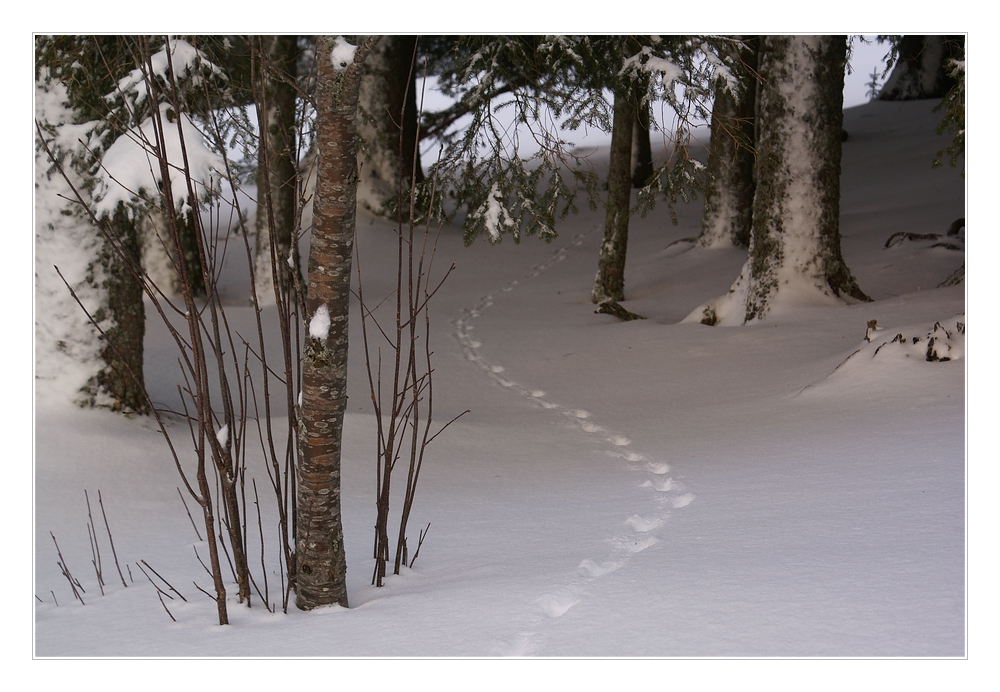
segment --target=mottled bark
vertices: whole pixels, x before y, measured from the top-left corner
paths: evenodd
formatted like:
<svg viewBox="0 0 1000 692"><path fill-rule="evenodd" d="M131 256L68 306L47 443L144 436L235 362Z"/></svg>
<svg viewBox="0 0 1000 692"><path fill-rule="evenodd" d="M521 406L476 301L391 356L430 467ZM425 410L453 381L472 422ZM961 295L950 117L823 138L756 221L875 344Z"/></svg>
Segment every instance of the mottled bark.
<svg viewBox="0 0 1000 692"><path fill-rule="evenodd" d="M948 64L951 59L964 60L964 37L959 35L948 36L936 35L904 35L898 47L898 59L889 78L879 93L878 100L891 101L898 101L937 98L943 98L958 81L948 72Z"/></svg>
<svg viewBox="0 0 1000 692"><path fill-rule="evenodd" d="M102 358L106 364L96 377L96 384L114 399L114 409L124 411L145 412L149 409L144 387L143 365L145 320L142 286L136 275L141 273L141 251L136 221L121 206L108 221L108 229L112 239L106 239L101 261L105 268L108 316L114 324L106 332ZM105 316L97 315L98 322Z"/></svg>
<svg viewBox="0 0 1000 692"><path fill-rule="evenodd" d="M752 221L752 209L755 187L754 167L755 163L755 107L757 88L757 51L760 40L753 38L740 52L741 69L736 73L739 83L734 94L724 87L716 89L711 122L711 135L707 168L708 175L701 235L697 243L702 247L748 247L750 240Z"/></svg>
<svg viewBox="0 0 1000 692"><path fill-rule="evenodd" d="M278 272L279 282L289 291L293 272L299 270L296 256L294 270L288 264L296 234L297 185L296 114L296 65L299 53L296 36L261 36L259 71L256 86L262 114L266 121L263 145L259 154L257 177L258 208L256 216L255 283L258 301L274 302L274 271Z"/></svg>
<svg viewBox="0 0 1000 692"><path fill-rule="evenodd" d="M761 38L760 71L764 78L760 94L757 187L754 201L745 318L746 322L766 316L774 295L790 283L805 285L823 294L868 301L841 257L839 219L844 70L846 62L846 38L842 36L770 36Z"/></svg>
<svg viewBox="0 0 1000 692"><path fill-rule="evenodd" d="M341 517L340 468L343 421L347 400L348 323L353 242L356 224L357 166L357 103L362 64L376 37L366 40L356 51L352 62L346 66L334 65L330 57L338 39L323 36L317 40L318 80L316 90L317 115L318 173L313 229L308 266L308 313L311 319L303 358L300 433L301 456L298 469L296 606L305 610L332 604L347 606L346 565ZM328 323L318 316L327 313Z"/></svg>
<svg viewBox="0 0 1000 692"><path fill-rule="evenodd" d="M629 92L622 90L615 93L608 179L608 195L606 207L605 233L599 256L599 265L591 300L598 304L607 300L624 301L624 276L627 247L632 181L631 173L632 133L636 118L636 106Z"/></svg>

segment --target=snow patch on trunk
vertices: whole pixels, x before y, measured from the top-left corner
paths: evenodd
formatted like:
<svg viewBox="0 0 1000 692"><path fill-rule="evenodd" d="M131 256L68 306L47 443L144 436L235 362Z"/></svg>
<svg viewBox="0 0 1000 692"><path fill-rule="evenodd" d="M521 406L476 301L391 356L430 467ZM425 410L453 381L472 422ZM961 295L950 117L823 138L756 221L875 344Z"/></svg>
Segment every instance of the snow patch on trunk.
<svg viewBox="0 0 1000 692"><path fill-rule="evenodd" d="M357 47L348 43L343 36L337 36L334 42L334 46L331 52L331 61L333 66L336 71L341 71L345 70L353 63Z"/></svg>
<svg viewBox="0 0 1000 692"><path fill-rule="evenodd" d="M328 337L331 321L328 306L323 303L317 310L310 321L309 328L309 337L325 343Z"/></svg>

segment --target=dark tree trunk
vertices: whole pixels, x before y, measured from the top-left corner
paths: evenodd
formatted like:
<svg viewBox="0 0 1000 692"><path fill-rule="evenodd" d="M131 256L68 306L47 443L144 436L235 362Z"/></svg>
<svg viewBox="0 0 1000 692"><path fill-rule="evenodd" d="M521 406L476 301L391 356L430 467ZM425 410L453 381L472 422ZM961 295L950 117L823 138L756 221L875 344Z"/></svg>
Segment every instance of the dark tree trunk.
<svg viewBox="0 0 1000 692"><path fill-rule="evenodd" d="M366 149L362 158L359 188L359 200L372 211L381 212L386 202L410 189L410 181L422 182L423 172L415 148L417 140L417 67L413 64L417 36L385 36L373 50L366 64L359 97L359 109L363 115L359 123L359 131L363 137Z"/></svg>
<svg viewBox="0 0 1000 692"><path fill-rule="evenodd" d="M402 142L400 152L400 166L404 181L404 187L409 188L407 181L422 182L424 177L419 158L416 154L418 97L416 80L418 68L414 61L418 36L394 36L386 57L387 69L386 113L392 115L391 121L386 124L387 141L399 147L401 129L402 129ZM399 117L402 112L401 127Z"/></svg>
<svg viewBox="0 0 1000 692"><path fill-rule="evenodd" d="M296 111L296 65L299 54L296 36L261 36L259 75L256 92L261 95L261 114L266 120L266 145L260 152L257 171L258 205L256 220L255 279L257 298L262 301L274 301L274 271L278 272L279 282L290 291L293 270L288 265L296 232L297 186ZM275 253L272 259L272 238Z"/></svg>
<svg viewBox="0 0 1000 692"><path fill-rule="evenodd" d="M752 223L752 209L755 187L755 109L757 89L757 53L760 39L753 37L739 53L743 69L737 75L739 84L735 95L723 88L716 89L711 125L711 135L708 162L708 183L705 193L705 205L699 245L705 247L749 246Z"/></svg>
<svg viewBox="0 0 1000 692"><path fill-rule="evenodd" d="M190 213L182 215L176 214L180 244L181 259L184 263L192 295L197 296L204 296L206 292L206 284L202 266L197 235L199 229Z"/></svg>
<svg viewBox="0 0 1000 692"><path fill-rule="evenodd" d="M653 174L654 170L651 141L649 106L641 101L645 91L645 84L643 88L635 89L636 119L633 127L631 163L632 182L633 188L641 188L645 186Z"/></svg>
<svg viewBox="0 0 1000 692"><path fill-rule="evenodd" d="M952 59L964 60L964 36L920 35L903 36L898 47L898 60L889 78L879 94L878 99L888 101L898 101L937 98L943 98L957 82L948 72L948 61Z"/></svg>
<svg viewBox="0 0 1000 692"><path fill-rule="evenodd" d="M632 183L631 170L633 129L636 119L636 107L630 92L624 89L615 92L608 179L608 192L604 238L599 255L599 265L591 300L598 304L609 300L620 301L624 299L624 275L627 247Z"/></svg>
<svg viewBox="0 0 1000 692"><path fill-rule="evenodd" d="M757 187L754 200L745 321L750 321L765 316L775 295L792 282L806 285L823 294L869 301L856 283L841 255L839 227L841 140L843 117L843 84L846 59L846 36L770 36L761 38L760 69L764 79L760 96L760 115Z"/></svg>
<svg viewBox="0 0 1000 692"><path fill-rule="evenodd" d="M108 223L109 232L114 240L105 240L102 262L107 276L106 285L109 316L114 325L107 330L102 358L107 365L97 374L97 385L113 398L115 410L146 412L148 407L144 386L143 366L145 319L142 285L137 277L141 272L141 249L135 220L131 218L120 205Z"/></svg>
<svg viewBox="0 0 1000 692"><path fill-rule="evenodd" d="M348 322L353 242L356 223L357 180L357 106L362 64L377 36L366 40L355 52L353 62L339 70L330 60L337 38L321 37L317 41L318 80L316 90L317 115L318 175L314 211L314 221L308 265L308 313L311 319L303 361L300 436L301 455L298 469L296 606L304 610L332 604L348 605L346 585L346 563L341 516L340 471L342 433L347 400ZM325 310L328 316L329 331L324 335L317 316Z"/></svg>

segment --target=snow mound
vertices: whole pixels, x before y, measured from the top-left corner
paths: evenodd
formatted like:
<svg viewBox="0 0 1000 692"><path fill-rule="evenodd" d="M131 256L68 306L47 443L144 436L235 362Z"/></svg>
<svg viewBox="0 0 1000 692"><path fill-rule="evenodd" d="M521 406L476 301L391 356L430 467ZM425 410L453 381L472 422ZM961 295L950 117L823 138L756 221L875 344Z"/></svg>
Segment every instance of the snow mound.
<svg viewBox="0 0 1000 692"><path fill-rule="evenodd" d="M940 363L963 359L965 351L965 315L963 311L949 319L935 322L931 328L912 327L889 329L880 328L875 320L868 322L868 329L863 343L825 378L803 389L801 393L816 389L825 384L872 384L888 378L891 383L898 384L913 376L913 369L919 367L930 367L928 363Z"/></svg>

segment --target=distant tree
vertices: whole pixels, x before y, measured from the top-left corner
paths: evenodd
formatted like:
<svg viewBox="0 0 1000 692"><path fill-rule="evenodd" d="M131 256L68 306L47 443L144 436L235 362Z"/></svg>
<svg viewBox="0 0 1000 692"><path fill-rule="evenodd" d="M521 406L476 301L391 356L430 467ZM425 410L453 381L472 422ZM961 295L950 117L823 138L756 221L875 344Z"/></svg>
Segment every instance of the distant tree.
<svg viewBox="0 0 1000 692"><path fill-rule="evenodd" d="M865 95L869 98L870 101L877 99L881 88L881 77L876 67L873 70L869 75L869 81L865 83L867 90Z"/></svg>
<svg viewBox="0 0 1000 692"><path fill-rule="evenodd" d="M275 301L274 282L275 275L287 286L292 280L292 273L298 271L298 252L294 242L297 238L299 190L299 142L297 138L297 100L299 96L297 67L300 54L297 35L252 37L248 39L254 53L256 105L260 112L262 139L257 144L258 167L256 177L258 202L255 222L256 232L254 282L258 301L271 302Z"/></svg>
<svg viewBox="0 0 1000 692"><path fill-rule="evenodd" d="M907 35L899 37L891 37L890 60L895 60L892 72L879 93L878 99L885 101L899 101L937 98L943 98L958 83L956 78L951 72L950 61L965 61L964 35ZM884 40L890 37L879 37Z"/></svg>
<svg viewBox="0 0 1000 692"><path fill-rule="evenodd" d="M590 206L605 206L605 229L592 296L595 302L609 304L623 298L628 223L632 212L645 213L661 195L670 205L693 190L703 167L688 155L691 118L708 116L709 79L714 73L730 69L711 41L681 36L521 36L467 37L452 46L449 57L440 60L439 84L458 101L448 111L426 117L427 129L445 143L437 178L450 187L447 197L455 207L468 209L464 224L466 243L483 233L494 243L509 233L517 243L523 234L552 239L556 221L575 209L576 194L584 188ZM607 196L601 193L596 175L554 125L570 131L586 126L612 133ZM663 135L670 140L665 159L646 176L641 146L633 155L634 133L646 127L655 102L664 102L677 116L675 129ZM526 134L501 124L496 116L502 113L527 130ZM472 122L457 133L446 128L466 114ZM631 188L641 177L643 184L632 207ZM531 154L525 156L522 136L531 144Z"/></svg>
<svg viewBox="0 0 1000 692"><path fill-rule="evenodd" d="M635 101L636 91L627 83L614 90L614 99L606 199L604 239L599 253L598 270L592 294L592 301L598 304L609 301L617 302L624 299L624 283L629 224L631 209L633 135L638 119L639 104Z"/></svg>
<svg viewBox="0 0 1000 692"><path fill-rule="evenodd" d="M743 40L743 44L735 48L733 76L737 79L734 86L721 78L717 80L713 105L705 191L705 202L701 233L697 244L702 247L747 247L750 241L755 184L754 171L756 150L755 119L754 113L757 99L758 81L757 67L758 37L750 37Z"/></svg>
<svg viewBox="0 0 1000 692"><path fill-rule="evenodd" d="M839 226L841 142L843 115L843 85L846 60L846 38L842 36L766 36L761 39L759 70L763 80L760 91L757 182L753 211L753 224L748 261L728 294L696 309L687 319L709 324L737 325L764 318L775 305L810 299L835 303L842 300L868 301L841 256Z"/></svg>

